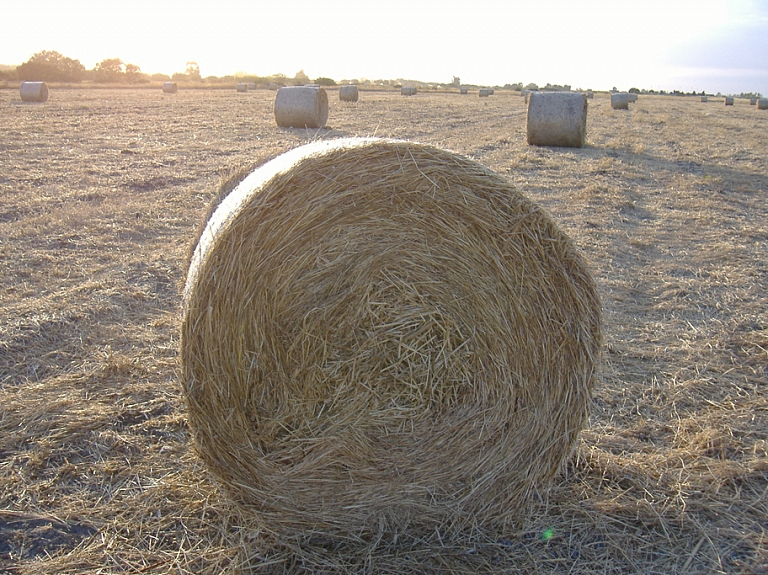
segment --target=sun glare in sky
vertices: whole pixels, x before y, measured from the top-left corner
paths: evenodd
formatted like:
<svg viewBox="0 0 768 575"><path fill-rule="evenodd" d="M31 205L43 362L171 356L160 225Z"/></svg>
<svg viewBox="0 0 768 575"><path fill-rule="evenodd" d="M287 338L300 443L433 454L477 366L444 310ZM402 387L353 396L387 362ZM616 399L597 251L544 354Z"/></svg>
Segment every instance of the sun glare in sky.
<svg viewBox="0 0 768 575"><path fill-rule="evenodd" d="M343 0L276 2L228 1L200 4L174 1L138 0L123 5L89 0L17 2L0 9L4 23L0 43L0 64L19 65L41 50L55 50L91 68L104 59L115 58L138 65L144 73L183 73L189 60L197 62L203 76L224 76L241 72L260 75L282 73L291 77L301 69L310 77L389 79L399 78L448 83L454 75L471 84L502 85L509 83L570 84L575 88L620 89L638 88L733 93L758 91L768 94L768 0L645 0L638 2L551 0L544 2L495 1L454 3L429 0L391 0L374 4Z"/></svg>

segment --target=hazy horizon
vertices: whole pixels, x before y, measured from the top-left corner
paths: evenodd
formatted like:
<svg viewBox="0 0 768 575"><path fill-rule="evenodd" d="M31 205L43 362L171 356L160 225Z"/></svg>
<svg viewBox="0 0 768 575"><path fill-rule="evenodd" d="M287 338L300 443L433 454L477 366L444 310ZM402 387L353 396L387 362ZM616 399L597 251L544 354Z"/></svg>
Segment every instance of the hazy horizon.
<svg viewBox="0 0 768 575"><path fill-rule="evenodd" d="M41 0L34 4L19 4L3 11L5 33L0 37L0 64L19 65L41 50L52 50L78 60L89 70L108 57L138 65L146 74L184 72L188 60L198 62L202 76L224 76L244 73L265 76L281 73L291 78L301 69L311 78L355 79L408 79L448 84L455 75L469 85L501 85L520 82L548 83L600 90L637 88L653 90L720 93L768 92L768 2L749 0L647 0L642 4L620 8L607 0L594 0L588 5L561 0L536 4L493 1L469 6L445 6L432 0L418 3L396 0L370 7L348 0L329 0L324 4L298 0L288 10L225 0L212 7L190 8L175 0L164 3L136 0L129 10L118 12L92 0L74 0L66 5L50 0Z"/></svg>

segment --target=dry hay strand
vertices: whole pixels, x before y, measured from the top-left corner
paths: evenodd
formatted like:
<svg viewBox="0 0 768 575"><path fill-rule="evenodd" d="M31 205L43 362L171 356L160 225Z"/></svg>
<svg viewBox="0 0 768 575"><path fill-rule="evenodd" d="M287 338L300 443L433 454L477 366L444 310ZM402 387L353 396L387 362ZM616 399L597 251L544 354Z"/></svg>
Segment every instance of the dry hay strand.
<svg viewBox="0 0 768 575"><path fill-rule="evenodd" d="M445 545L503 533L522 524L533 490L546 488L569 455L586 420L600 343L600 305L592 276L574 246L549 215L488 168L450 152L415 143L372 139L344 139L306 144L265 163L240 182L214 211L195 248L185 286L181 349L183 385L197 450L227 492L265 535L296 546L321 541L343 546L422 541Z"/></svg>

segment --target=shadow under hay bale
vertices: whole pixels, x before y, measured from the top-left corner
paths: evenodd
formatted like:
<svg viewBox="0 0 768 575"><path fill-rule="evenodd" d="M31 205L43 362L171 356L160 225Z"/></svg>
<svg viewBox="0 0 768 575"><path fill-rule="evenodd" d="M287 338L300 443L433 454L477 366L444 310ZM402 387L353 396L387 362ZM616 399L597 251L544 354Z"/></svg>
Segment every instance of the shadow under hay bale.
<svg viewBox="0 0 768 575"><path fill-rule="evenodd" d="M267 162L243 179L218 206L200 236L191 261L184 293L181 353L189 419L200 455L241 510L253 518L262 533L301 545L316 539L347 545L422 541L439 545L497 536L521 525L533 491L546 488L568 457L586 420L600 342L600 305L592 276L570 240L545 213L500 176L467 158L422 144L374 139L344 139L306 144Z"/></svg>

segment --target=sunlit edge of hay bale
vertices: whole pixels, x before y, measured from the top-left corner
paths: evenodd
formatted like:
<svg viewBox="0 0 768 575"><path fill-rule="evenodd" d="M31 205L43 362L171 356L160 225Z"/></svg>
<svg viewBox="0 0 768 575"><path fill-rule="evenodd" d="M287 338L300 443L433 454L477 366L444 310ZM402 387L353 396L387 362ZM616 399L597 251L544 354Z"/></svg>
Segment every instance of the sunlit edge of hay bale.
<svg viewBox="0 0 768 575"><path fill-rule="evenodd" d="M197 450L233 500L255 518L262 532L294 541L317 538L364 543L438 537L442 541L463 541L484 533L501 533L521 525L533 491L546 488L570 454L587 417L600 341L600 306L593 279L574 246L548 215L497 174L461 156L420 144L372 139L347 139L309 144L285 153L246 176L213 213L194 252L185 289L182 334L182 379Z"/></svg>

